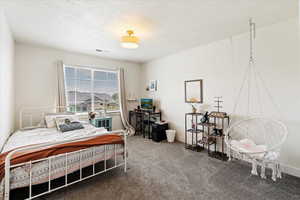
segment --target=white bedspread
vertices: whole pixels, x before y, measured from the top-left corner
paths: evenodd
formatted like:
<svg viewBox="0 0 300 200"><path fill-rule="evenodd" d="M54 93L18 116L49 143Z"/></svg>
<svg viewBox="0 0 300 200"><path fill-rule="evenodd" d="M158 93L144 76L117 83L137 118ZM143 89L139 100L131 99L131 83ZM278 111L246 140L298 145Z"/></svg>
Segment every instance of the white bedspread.
<svg viewBox="0 0 300 200"><path fill-rule="evenodd" d="M22 131L18 131L11 135L3 148L2 153L22 146L41 143L68 140L86 136L101 135L109 133L105 128L97 128L85 122L83 129L62 133L55 128L39 128L31 130ZM112 145L106 145L106 151L104 145L93 148L88 148L81 153L76 152L74 153L70 153L67 159L68 166L67 173L72 173L80 168L80 161L82 168L91 165L95 162L106 160L114 157L114 155L123 156L124 152L124 147L120 144ZM10 179L10 188L13 189L28 186L29 182L30 176L27 164L25 162L25 165L11 170ZM43 183L49 181L49 163L46 159L45 161L39 162L32 164L32 185ZM66 171L66 157L64 155L53 158L51 161L51 180L65 175ZM3 199L4 189L4 178L0 182L0 200Z"/></svg>
<svg viewBox="0 0 300 200"><path fill-rule="evenodd" d="M39 128L31 130L20 130L12 134L4 146L1 153L3 153L19 147L29 145L50 142L54 142L68 140L87 136L94 135L99 135L104 134L108 132L105 128L96 128L93 126L87 123L83 123L83 124L85 128L83 129L76 130L62 133L55 128Z"/></svg>

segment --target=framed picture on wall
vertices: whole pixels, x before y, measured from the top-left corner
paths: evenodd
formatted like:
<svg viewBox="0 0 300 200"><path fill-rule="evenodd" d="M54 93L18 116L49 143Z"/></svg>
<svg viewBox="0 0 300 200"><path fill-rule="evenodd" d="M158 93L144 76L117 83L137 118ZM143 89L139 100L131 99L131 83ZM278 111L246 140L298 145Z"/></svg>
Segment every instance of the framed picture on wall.
<svg viewBox="0 0 300 200"><path fill-rule="evenodd" d="M203 80L201 79L197 79L199 80L189 80L185 81L185 102L188 103L203 103Z"/></svg>
<svg viewBox="0 0 300 200"><path fill-rule="evenodd" d="M157 80L150 80L149 85L149 91L157 91Z"/></svg>

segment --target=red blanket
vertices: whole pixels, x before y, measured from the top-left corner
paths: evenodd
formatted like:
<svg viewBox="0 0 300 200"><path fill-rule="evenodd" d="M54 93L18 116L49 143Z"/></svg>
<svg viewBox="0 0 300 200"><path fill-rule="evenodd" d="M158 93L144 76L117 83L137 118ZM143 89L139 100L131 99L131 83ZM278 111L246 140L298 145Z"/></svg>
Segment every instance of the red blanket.
<svg viewBox="0 0 300 200"><path fill-rule="evenodd" d="M40 159L55 155L71 152L72 152L91 147L96 146L108 144L124 144L124 141L122 137L118 135L114 134L110 134L106 135L103 135L94 137L94 138L81 141L66 143L44 148L39 148L35 150L30 150L18 152L13 155L11 159L11 165L13 165L21 163ZM7 155L7 154L11 151L0 154L0 180L4 177L5 173L5 159Z"/></svg>

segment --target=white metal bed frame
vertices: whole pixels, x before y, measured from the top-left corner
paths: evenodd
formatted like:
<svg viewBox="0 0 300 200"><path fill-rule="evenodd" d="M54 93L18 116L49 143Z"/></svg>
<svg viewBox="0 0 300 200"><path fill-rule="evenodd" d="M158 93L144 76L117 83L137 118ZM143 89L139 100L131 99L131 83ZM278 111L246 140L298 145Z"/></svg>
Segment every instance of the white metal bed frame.
<svg viewBox="0 0 300 200"><path fill-rule="evenodd" d="M93 149L92 160L93 160L92 169L92 174L87 176L83 177L82 172L83 167L82 164L82 152L85 150L89 149L89 148L71 152L56 155L32 161L11 165L11 159L13 155L19 152L26 150L32 150L38 148L48 147L61 144L72 142L85 140L90 139L96 136L91 136L62 141L58 142L54 142L44 143L32 146L23 147L16 149L12 151L6 156L5 163L5 172L4 181L5 185L4 192L4 200L10 200L10 173L13 168L24 166L29 166L29 185L26 187L29 187L29 195L28 200L33 199L60 189L87 179L106 172L119 167L124 166L124 171L126 174L127 168L127 133L123 130L118 131L112 131L108 133L122 134L124 141L124 148L123 162L117 164L117 155L116 144L100 145L104 147L104 169L96 172L95 167L96 164L95 159L96 155L95 151L95 147L89 147ZM48 161L48 191L34 195L32 193L32 164L42 161ZM52 172L51 161L56 158L61 156L65 156L65 175L60 177L65 177L64 185L55 188L51 188L51 176ZM78 180L68 183L68 155L78 153L79 153L79 171L80 175ZM107 168L107 160L110 160L112 158L107 158L107 145L114 145L114 166ZM24 127L22 123L24 109L20 110L20 129ZM38 126L33 126L32 116L28 116L30 117L30 128L36 127ZM52 107L45 107L40 109L51 108ZM44 116L46 112L42 112L42 116Z"/></svg>

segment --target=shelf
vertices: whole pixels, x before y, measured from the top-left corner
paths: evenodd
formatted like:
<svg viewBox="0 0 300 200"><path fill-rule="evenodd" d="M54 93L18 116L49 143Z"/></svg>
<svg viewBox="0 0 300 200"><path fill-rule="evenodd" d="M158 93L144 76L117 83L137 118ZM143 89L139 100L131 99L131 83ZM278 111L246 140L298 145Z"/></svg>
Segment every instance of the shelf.
<svg viewBox="0 0 300 200"><path fill-rule="evenodd" d="M224 135L209 135L209 137L214 138L224 138Z"/></svg>
<svg viewBox="0 0 300 200"><path fill-rule="evenodd" d="M220 152L212 152L209 156L216 159L223 161L228 161L229 157L224 153Z"/></svg>
<svg viewBox="0 0 300 200"><path fill-rule="evenodd" d="M204 137L202 138L204 139L198 140L197 144L200 145L207 145L207 144L211 145L216 143L216 140L210 140L210 138Z"/></svg>
<svg viewBox="0 0 300 200"><path fill-rule="evenodd" d="M203 133L205 131L201 130L197 130L197 132L196 131L195 129L187 129L189 130L185 130L189 133Z"/></svg>
<svg viewBox="0 0 300 200"><path fill-rule="evenodd" d="M186 115L192 115L203 116L205 114L201 113L186 113Z"/></svg>
<svg viewBox="0 0 300 200"><path fill-rule="evenodd" d="M229 117L226 112L218 112L214 111L210 113L209 116L209 117L213 118L217 118L224 119L229 118Z"/></svg>
<svg viewBox="0 0 300 200"><path fill-rule="evenodd" d="M185 146L186 149L190 149L194 151L201 151L207 147L210 147L213 145L215 151L211 152L210 148L207 149L208 155L217 159L225 161L229 158L224 153L224 140L225 136L224 133L224 129L227 125L223 123L227 121L229 125L229 115L224 112L218 112L214 111L209 113L208 117L208 121L202 124L201 119L204 115L204 113L194 113L190 112L185 114ZM188 138L193 136L194 138L196 135L196 141L192 137L193 145L187 144ZM218 152L217 144L219 143L222 144L222 152ZM213 129L220 129L223 131L218 131ZM191 120L191 123L188 121ZM201 135L197 134L201 133Z"/></svg>
<svg viewBox="0 0 300 200"><path fill-rule="evenodd" d="M197 123L197 125L199 125L209 127L214 127L217 125L214 123Z"/></svg>
<svg viewBox="0 0 300 200"><path fill-rule="evenodd" d="M204 148L200 146L196 145L198 146L194 145L186 145L186 147L185 148L190 150L199 152L204 150Z"/></svg>

